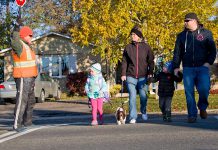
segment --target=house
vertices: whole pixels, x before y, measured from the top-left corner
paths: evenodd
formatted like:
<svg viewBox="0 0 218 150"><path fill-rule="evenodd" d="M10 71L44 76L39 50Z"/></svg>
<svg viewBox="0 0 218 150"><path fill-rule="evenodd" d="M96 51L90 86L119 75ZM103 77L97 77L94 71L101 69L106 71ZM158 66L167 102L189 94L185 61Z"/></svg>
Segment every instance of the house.
<svg viewBox="0 0 218 150"><path fill-rule="evenodd" d="M47 73L56 80L58 80L60 85L61 85L62 91L65 91L66 85L65 87L66 82L66 78L68 74L87 70L87 69L90 65L92 63L96 61L100 62L100 56L95 56L91 55L91 53L90 48L86 47L81 47L77 45L72 42L72 38L58 33L52 32L51 32L38 37L37 37L32 40L32 46L35 51L36 51L36 55L37 59L39 72ZM11 76L12 72L12 59L10 55L10 49L6 49L8 50L4 53L4 80L6 80Z"/></svg>

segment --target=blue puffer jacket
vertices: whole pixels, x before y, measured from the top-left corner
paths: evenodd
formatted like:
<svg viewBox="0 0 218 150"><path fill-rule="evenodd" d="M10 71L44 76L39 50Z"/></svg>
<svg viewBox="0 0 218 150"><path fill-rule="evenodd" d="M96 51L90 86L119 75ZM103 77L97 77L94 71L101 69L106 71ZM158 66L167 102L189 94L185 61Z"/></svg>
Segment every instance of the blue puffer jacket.
<svg viewBox="0 0 218 150"><path fill-rule="evenodd" d="M85 86L85 90L87 94L88 98L94 98L92 99L101 98L105 97L104 92L107 92L107 85L104 78L103 77L101 73L98 74L94 76L88 76L87 81Z"/></svg>
<svg viewBox="0 0 218 150"><path fill-rule="evenodd" d="M202 27L204 26L199 26L199 28L195 31L190 31L186 29L177 36L174 52L173 64L174 68L179 68L181 61L182 61L183 68L184 67L196 67L201 66L205 63L209 63L211 66L214 62L216 57L216 47L211 31L210 31L206 29Z"/></svg>

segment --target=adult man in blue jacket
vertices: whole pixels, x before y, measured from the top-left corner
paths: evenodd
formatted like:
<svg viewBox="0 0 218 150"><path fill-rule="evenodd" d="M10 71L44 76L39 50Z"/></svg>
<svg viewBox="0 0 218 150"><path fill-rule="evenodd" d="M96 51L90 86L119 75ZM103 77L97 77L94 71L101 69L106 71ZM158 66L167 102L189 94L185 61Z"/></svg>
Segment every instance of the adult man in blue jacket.
<svg viewBox="0 0 218 150"><path fill-rule="evenodd" d="M184 86L185 90L186 98L188 113L188 123L192 123L196 122L198 110L197 110L194 91L194 85L199 93L199 99L197 105L200 112L200 116L203 120L207 118L207 114L206 110L208 106L208 98L210 87L210 81L209 66L213 64L215 60L216 56L216 48L211 31L204 29L202 23L201 25L198 18L195 13L188 13L185 17L184 23L186 28L179 35L178 33L177 39L175 45L173 61L174 69L174 73L176 74L178 73L181 61L182 61Z"/></svg>

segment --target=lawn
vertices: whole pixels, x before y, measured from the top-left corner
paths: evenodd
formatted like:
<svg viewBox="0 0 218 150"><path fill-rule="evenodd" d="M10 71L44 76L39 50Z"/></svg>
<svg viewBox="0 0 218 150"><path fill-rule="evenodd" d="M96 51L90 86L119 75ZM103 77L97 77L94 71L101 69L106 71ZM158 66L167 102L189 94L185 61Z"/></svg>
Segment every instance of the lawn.
<svg viewBox="0 0 218 150"><path fill-rule="evenodd" d="M185 97L184 90L179 90L181 91L176 91L173 98L172 105L172 112L177 112L186 111L186 102ZM120 106L122 102L127 100L129 98L118 98L110 100L112 101L112 106L108 104L105 104L104 107L104 113L113 113L115 112L117 107ZM155 95L149 95L147 106L147 112L160 112L158 104L158 100L156 98L155 100ZM209 109L218 109L218 94L210 94L209 97ZM137 105L138 113L140 109L138 108L140 108L139 101L140 101L138 95L137 98ZM124 104L124 106L128 113L128 103ZM196 100L198 99L198 95L197 92L195 94Z"/></svg>

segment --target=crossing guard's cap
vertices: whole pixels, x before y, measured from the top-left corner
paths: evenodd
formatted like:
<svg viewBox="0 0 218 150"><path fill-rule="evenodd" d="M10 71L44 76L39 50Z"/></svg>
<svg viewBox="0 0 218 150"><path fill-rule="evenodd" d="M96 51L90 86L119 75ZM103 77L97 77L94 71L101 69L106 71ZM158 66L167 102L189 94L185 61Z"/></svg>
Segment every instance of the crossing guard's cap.
<svg viewBox="0 0 218 150"><path fill-rule="evenodd" d="M31 28L27 26L23 26L20 30L19 34L20 32L20 38L22 38L22 39L27 36L32 36L33 34L33 32Z"/></svg>

